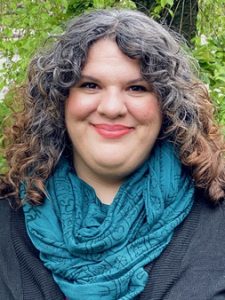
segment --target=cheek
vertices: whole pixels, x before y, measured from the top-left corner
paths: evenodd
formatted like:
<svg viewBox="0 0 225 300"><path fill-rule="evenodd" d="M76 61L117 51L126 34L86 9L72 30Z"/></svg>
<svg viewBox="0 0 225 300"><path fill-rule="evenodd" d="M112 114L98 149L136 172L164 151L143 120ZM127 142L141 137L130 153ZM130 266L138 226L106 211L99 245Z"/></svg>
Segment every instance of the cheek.
<svg viewBox="0 0 225 300"><path fill-rule="evenodd" d="M84 99L86 98L82 96L82 98L80 95L72 94L71 96L70 94L66 101L65 108L66 117L71 118L69 117L81 120L85 118L92 112L96 109L96 106L95 101L90 101L90 99Z"/></svg>
<svg viewBox="0 0 225 300"><path fill-rule="evenodd" d="M143 124L155 123L161 123L158 125L161 125L162 119L162 115L159 103L157 100L152 100L141 103L137 104L130 109L130 110L133 115L139 122Z"/></svg>

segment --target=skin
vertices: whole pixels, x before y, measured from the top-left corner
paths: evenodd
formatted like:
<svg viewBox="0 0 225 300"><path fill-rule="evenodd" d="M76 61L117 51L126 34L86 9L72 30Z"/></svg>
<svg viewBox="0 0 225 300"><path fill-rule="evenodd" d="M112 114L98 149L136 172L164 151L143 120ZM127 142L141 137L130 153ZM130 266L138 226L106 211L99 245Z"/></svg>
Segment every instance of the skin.
<svg viewBox="0 0 225 300"><path fill-rule="evenodd" d="M93 44L90 49L86 63L82 71L80 80L75 86L71 88L65 107L65 119L67 130L73 146L73 156L75 169L79 177L92 186L95 190L97 195L103 203L110 204L124 179L147 159L158 136L162 122L162 117L158 100L151 87L142 77L138 60L130 58L123 54L115 42L109 39L102 39Z"/></svg>

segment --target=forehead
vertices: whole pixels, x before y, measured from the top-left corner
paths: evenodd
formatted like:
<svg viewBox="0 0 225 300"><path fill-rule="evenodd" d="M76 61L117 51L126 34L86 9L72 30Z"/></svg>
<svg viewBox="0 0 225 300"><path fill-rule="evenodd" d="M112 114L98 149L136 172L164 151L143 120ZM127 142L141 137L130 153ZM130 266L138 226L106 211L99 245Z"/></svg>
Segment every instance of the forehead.
<svg viewBox="0 0 225 300"><path fill-rule="evenodd" d="M124 54L119 48L116 42L108 38L104 38L106 39L101 39L95 42L90 48L88 52L88 55L83 68L82 73L86 72L91 70L97 72L105 69L105 71L110 72L114 71L123 72L126 70L130 72L136 73L140 74L140 64L137 59L133 59Z"/></svg>

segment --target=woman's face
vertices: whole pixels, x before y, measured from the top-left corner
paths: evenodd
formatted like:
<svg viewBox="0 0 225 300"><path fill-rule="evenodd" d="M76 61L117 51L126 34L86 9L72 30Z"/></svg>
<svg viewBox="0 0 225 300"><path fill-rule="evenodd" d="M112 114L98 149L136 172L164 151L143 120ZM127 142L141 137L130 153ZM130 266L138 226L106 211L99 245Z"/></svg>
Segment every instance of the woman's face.
<svg viewBox="0 0 225 300"><path fill-rule="evenodd" d="M139 166L148 156L155 142L160 130L162 119L159 102L151 87L142 77L139 64L137 60L131 59L122 53L115 42L109 39L103 39L98 41L90 48L87 60L81 74L81 79L75 86L71 88L66 102L65 111L65 118L67 130L72 143L73 149L74 164L78 174L82 179L87 180L103 179L104 181L117 180L122 180Z"/></svg>

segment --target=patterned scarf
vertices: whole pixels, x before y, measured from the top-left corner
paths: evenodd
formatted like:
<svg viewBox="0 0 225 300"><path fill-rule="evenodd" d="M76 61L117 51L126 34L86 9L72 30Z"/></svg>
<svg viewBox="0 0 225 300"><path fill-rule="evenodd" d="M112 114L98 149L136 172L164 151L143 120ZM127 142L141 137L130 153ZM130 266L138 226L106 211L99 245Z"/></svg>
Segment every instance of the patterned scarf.
<svg viewBox="0 0 225 300"><path fill-rule="evenodd" d="M151 157L124 182L120 188L111 205L102 204L97 197L93 188L78 178L70 164L63 158L58 164L53 174L49 179L46 186L49 195L42 206L24 205L25 218L27 231L34 245L40 252L40 257L46 267L52 271L53 277L68 300L93 300L132 299L142 291L147 283L148 275L143 267L159 256L171 240L174 230L184 219L188 214L192 206L194 189L191 179L184 171L176 155L172 145L166 142L157 145L151 153ZM21 190L21 197L25 196L24 186Z"/></svg>

